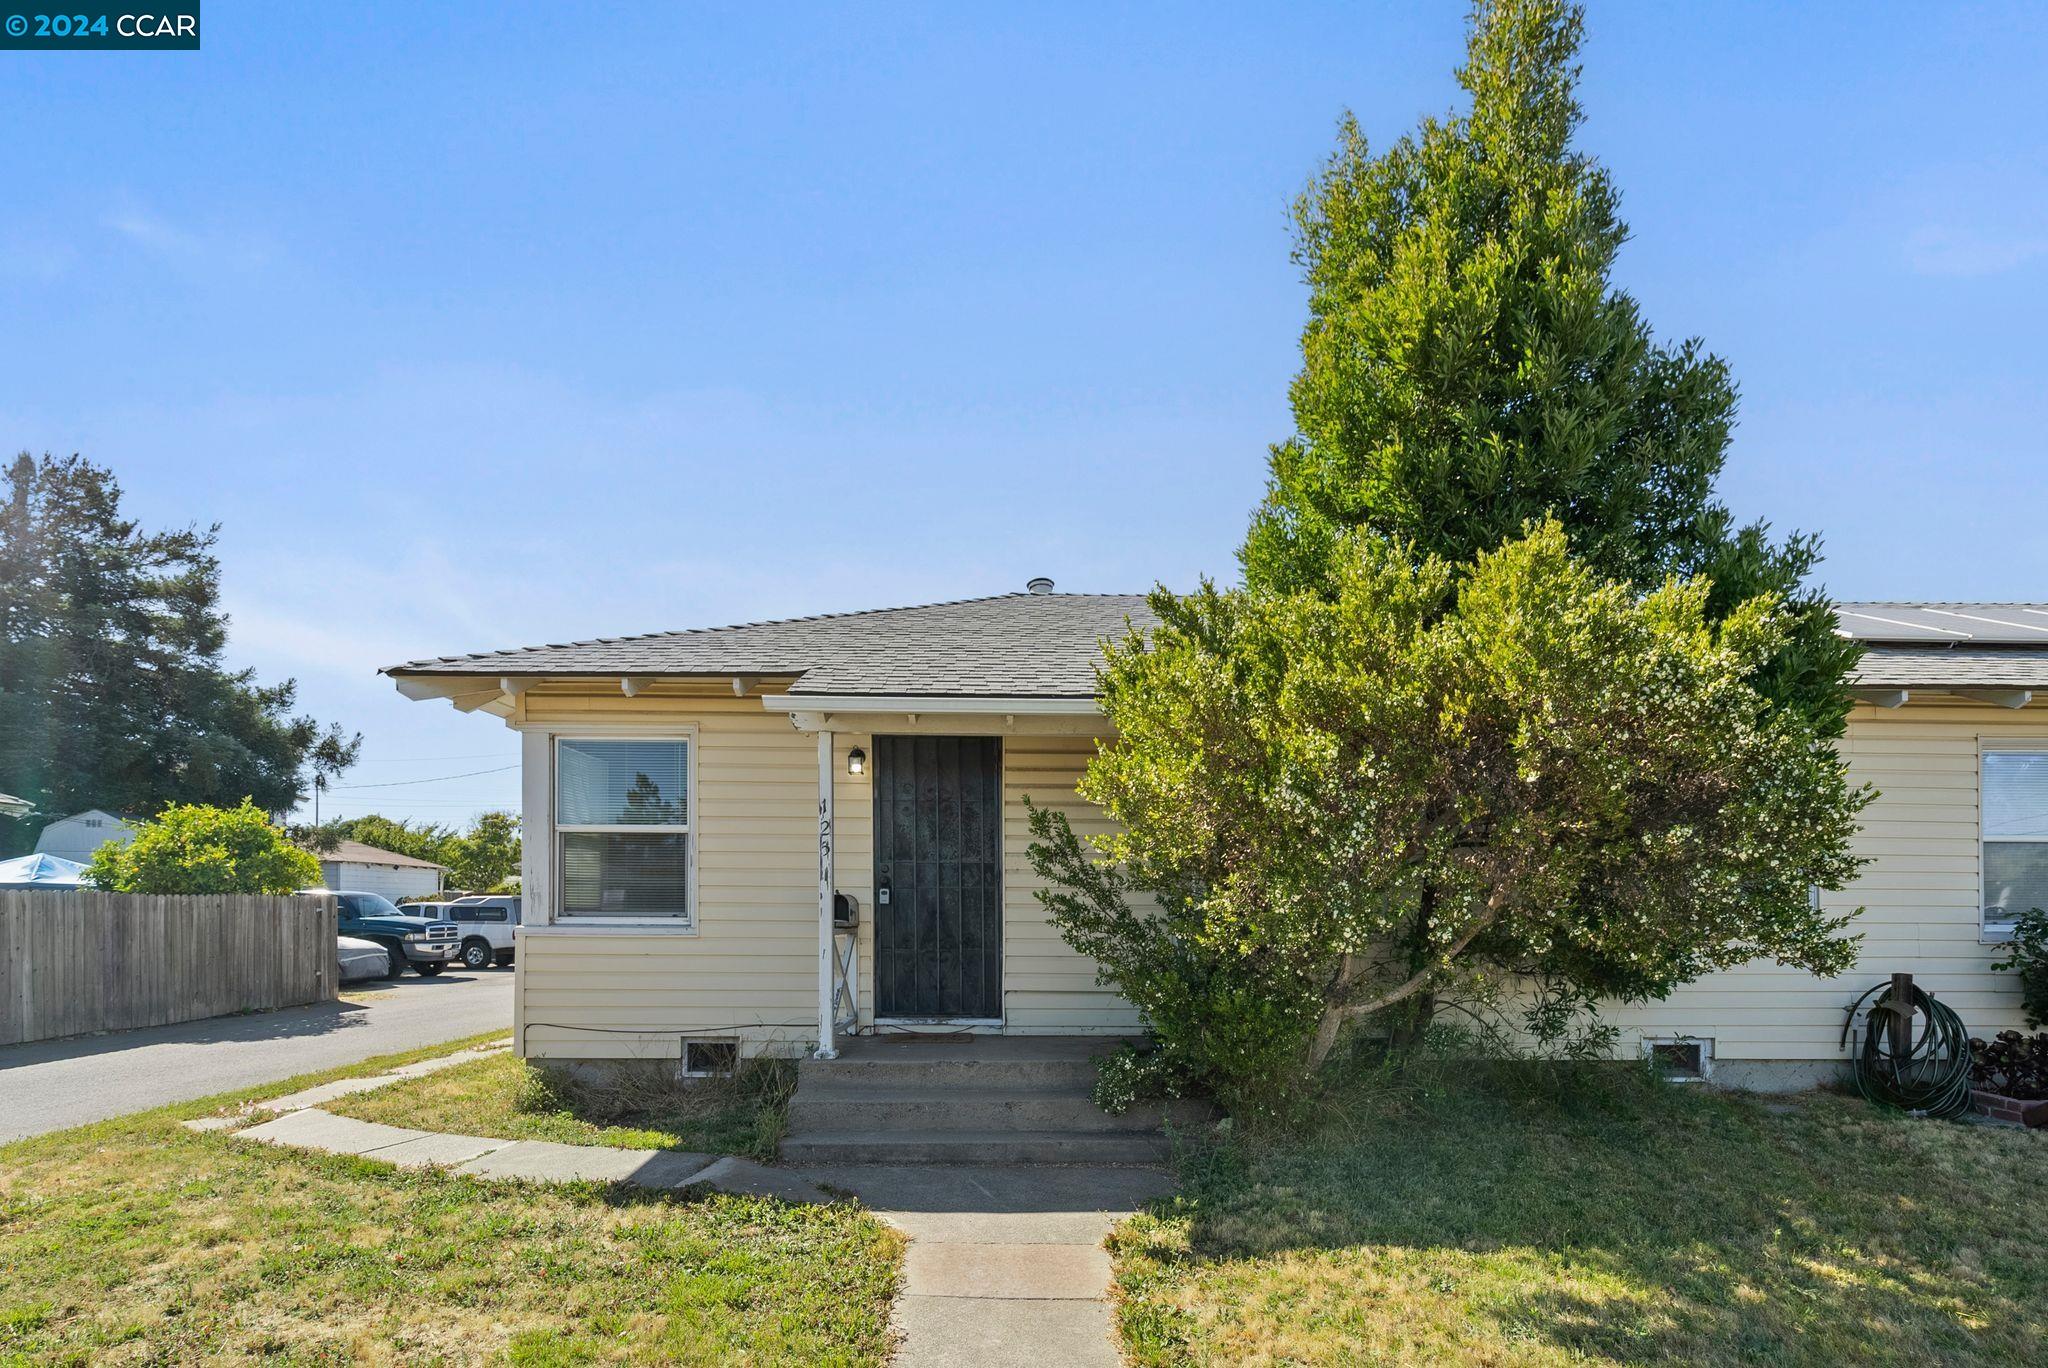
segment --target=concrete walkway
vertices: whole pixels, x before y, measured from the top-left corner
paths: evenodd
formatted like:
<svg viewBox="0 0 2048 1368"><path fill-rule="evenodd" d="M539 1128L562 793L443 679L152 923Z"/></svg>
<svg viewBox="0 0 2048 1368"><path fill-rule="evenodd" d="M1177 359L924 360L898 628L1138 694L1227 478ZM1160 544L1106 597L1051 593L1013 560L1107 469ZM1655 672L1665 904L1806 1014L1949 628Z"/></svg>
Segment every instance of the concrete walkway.
<svg viewBox="0 0 2048 1368"><path fill-rule="evenodd" d="M817 1183L854 1193L875 1213L910 1236L904 1283L892 1320L901 1345L893 1362L900 1368L1062 1368L1066 1365L1118 1365L1120 1360L1107 1299L1112 1263L1101 1242L1115 1222L1173 1187L1165 1173L1135 1168L854 1165L805 1171Z"/></svg>
<svg viewBox="0 0 2048 1368"><path fill-rule="evenodd" d="M676 1190L695 1186L797 1202L829 1203L832 1196L804 1178L737 1157L688 1152L527 1141L426 1131L361 1120L325 1112L320 1104L464 1064L509 1047L499 1044L424 1060L380 1074L340 1080L253 1104L237 1115L193 1119L183 1124L194 1131L228 1133L235 1139L369 1158L404 1168L440 1167L486 1179L556 1182L592 1181L623 1183L652 1190Z"/></svg>
<svg viewBox="0 0 2048 1368"><path fill-rule="evenodd" d="M1115 1367L1121 1362L1107 1299L1113 1269L1102 1242L1115 1222L1172 1189L1166 1173L1142 1168L1038 1166L873 1165L776 1169L731 1156L524 1141L421 1131L326 1113L319 1104L472 1061L502 1045L425 1060L375 1076L335 1081L254 1105L239 1115L187 1121L193 1130L231 1132L234 1138L368 1158L402 1167L441 1167L487 1179L618 1182L658 1191L701 1186L795 1202L831 1202L835 1191L849 1193L910 1238L902 1290L892 1313L897 1368L1064 1368L1068 1365Z"/></svg>

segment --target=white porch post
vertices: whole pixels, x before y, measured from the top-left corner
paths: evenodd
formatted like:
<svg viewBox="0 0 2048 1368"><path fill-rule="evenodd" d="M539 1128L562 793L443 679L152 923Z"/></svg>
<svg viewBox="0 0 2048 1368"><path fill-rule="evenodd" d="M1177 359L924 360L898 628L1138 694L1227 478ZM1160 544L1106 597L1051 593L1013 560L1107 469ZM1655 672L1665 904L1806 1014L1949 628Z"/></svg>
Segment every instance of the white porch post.
<svg viewBox="0 0 2048 1368"><path fill-rule="evenodd" d="M818 825L819 837L819 942L818 979L819 1041L815 1057L821 1059L837 1058L834 1043L834 931L833 732L821 726L817 734L819 769Z"/></svg>

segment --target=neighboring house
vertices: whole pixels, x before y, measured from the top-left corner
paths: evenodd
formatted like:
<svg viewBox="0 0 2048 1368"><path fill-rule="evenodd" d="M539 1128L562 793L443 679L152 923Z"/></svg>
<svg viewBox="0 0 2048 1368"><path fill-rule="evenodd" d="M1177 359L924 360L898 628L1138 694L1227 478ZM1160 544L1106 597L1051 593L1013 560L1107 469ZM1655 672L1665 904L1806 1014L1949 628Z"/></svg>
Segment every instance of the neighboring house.
<svg viewBox="0 0 2048 1368"><path fill-rule="evenodd" d="M317 853L324 886L330 890L377 893L394 902L402 898L430 896L440 891L446 869L437 863L378 848L356 841L343 839L333 851Z"/></svg>
<svg viewBox="0 0 2048 1368"><path fill-rule="evenodd" d="M686 1041L750 1053L808 1049L846 1029L943 1024L1006 1034L1131 1033L1141 1023L1048 922L1026 852L1025 798L1065 811L1084 834L1105 821L1074 789L1107 724L1093 697L1099 640L1152 620L1140 596L1053 594L1038 580L1028 594L418 661L388 670L404 695L496 714L524 735L525 913L514 1014L518 1052L539 1059L678 1059ZM1657 1041L1698 1040L1718 1079L1753 1086L1797 1085L1837 1067L1844 1009L1874 979L1910 971L1981 1034L2021 1024L2014 984L1989 970L2006 918L2048 898L2048 606L1845 605L1843 631L1871 642L1843 749L1855 778L1879 786L1859 844L1872 863L1829 907L1866 906L1860 966L1836 981L1765 963L1716 974L1659 1003L1609 1009L1630 1053ZM834 893L858 903L857 928L834 938ZM843 993L833 971L851 962L856 993Z"/></svg>
<svg viewBox="0 0 2048 1368"><path fill-rule="evenodd" d="M90 863L94 853L100 846L110 841L125 845L132 841L136 834L131 820L103 810L93 809L50 822L42 829L35 847L36 852L82 863Z"/></svg>

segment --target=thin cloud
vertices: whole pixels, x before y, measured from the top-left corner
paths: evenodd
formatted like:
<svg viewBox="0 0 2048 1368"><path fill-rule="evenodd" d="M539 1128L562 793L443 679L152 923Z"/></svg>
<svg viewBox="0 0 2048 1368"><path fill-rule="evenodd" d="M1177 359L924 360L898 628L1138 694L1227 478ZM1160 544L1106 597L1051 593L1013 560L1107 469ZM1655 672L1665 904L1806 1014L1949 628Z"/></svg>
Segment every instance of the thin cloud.
<svg viewBox="0 0 2048 1368"><path fill-rule="evenodd" d="M260 270L274 263L280 255L275 243L262 236L245 232L186 228L148 210L130 206L104 216L101 225L141 251L157 259L189 270L221 270L244 273Z"/></svg>

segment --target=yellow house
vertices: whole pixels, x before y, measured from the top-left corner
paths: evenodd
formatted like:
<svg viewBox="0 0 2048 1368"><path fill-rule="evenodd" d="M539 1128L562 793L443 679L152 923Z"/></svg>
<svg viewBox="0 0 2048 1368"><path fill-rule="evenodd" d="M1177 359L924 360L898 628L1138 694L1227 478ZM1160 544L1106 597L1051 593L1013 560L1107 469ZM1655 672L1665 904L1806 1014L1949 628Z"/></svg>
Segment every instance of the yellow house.
<svg viewBox="0 0 2048 1368"><path fill-rule="evenodd" d="M696 1072L756 1052L830 1054L849 1036L947 1027L1003 1036L1127 1035L1142 1028L1136 1014L1048 924L1026 853L1025 799L1064 809L1083 832L1103 819L1074 793L1082 767L1108 729L1093 697L1100 640L1151 621L1141 596L1059 594L1039 579L1025 593L931 605L584 642L413 662L389 670L403 694L497 715L522 734L525 859L515 1007L516 1048L523 1057L569 1061L645 1060ZM1657 1003L1609 1009L1630 1053L1660 1042L1697 1042L1701 1070L1720 1082L1753 1087L1801 1086L1837 1070L1844 1009L1874 979L1909 971L1980 1034L2020 1025L2015 986L1989 969L2013 912L2048 903L2048 694L2048 606L1852 604L1841 608L1842 631L1870 643L1843 749L1855 777L1881 790L1863 824L1864 875L1828 904L1863 908L1861 963L1838 980L1762 963L1716 974Z"/></svg>

